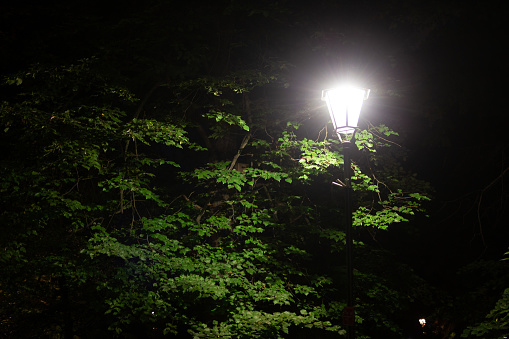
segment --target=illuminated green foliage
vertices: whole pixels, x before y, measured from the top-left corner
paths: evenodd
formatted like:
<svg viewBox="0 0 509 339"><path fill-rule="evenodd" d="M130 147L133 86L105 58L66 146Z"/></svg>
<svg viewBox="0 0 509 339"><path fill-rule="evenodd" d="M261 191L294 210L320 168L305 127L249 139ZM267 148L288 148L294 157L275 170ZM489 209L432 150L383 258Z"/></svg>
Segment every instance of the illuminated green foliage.
<svg viewBox="0 0 509 339"><path fill-rule="evenodd" d="M98 290L104 300L95 302L107 316L108 328L117 333L128 331L131 325L140 324L149 331L165 333L188 333L197 338L221 336L261 338L282 338L293 328L345 332L338 320L345 300L337 298L342 279L315 262L323 261L323 252L343 252L344 234L337 224L326 221L341 214L327 197L310 195L310 186L327 187L343 170L343 157L336 141L299 138L295 133L298 124L288 123L273 126L271 133L278 138L265 137L250 128L243 117L231 118L217 110L207 117L219 124L225 123L245 133L254 133L241 151L250 154L248 164L237 170L233 160L213 162L190 170L186 164L150 151L157 143L169 149L186 149L188 156L199 157L204 151L189 140L185 127L150 118L131 118L123 108L137 101L127 90L108 86L93 70L96 60L83 60L75 66L35 70L14 76L24 81L7 80L10 85L19 87L20 99L2 103L2 121L14 147L8 155L3 171L2 191L5 205L11 207L2 214L3 222L17 227L4 232L2 262L10 262L9 276L21 284L16 291L3 287L12 303L21 309L40 311L33 298L47 299L42 291L65 287L77 298L90 298L80 292L85 287ZM368 161L354 162L355 226L383 229L396 222L402 222L421 209L420 203L428 198L417 191L403 191L411 185L397 179L397 172L384 175L385 167L371 165L372 159L383 159L383 151L378 149L376 136L370 132L359 132L359 157ZM189 188L177 193L162 187L155 171L159 167L170 171ZM373 278L365 280L362 273L358 280L386 292L367 294L371 299L398 293ZM59 285L53 288L35 276L61 279ZM363 314L365 308L359 305L359 321L365 322L374 315ZM398 331L393 325L378 323L392 331ZM336 262L332 265L340 270L343 263ZM40 86L51 82L53 87Z"/></svg>

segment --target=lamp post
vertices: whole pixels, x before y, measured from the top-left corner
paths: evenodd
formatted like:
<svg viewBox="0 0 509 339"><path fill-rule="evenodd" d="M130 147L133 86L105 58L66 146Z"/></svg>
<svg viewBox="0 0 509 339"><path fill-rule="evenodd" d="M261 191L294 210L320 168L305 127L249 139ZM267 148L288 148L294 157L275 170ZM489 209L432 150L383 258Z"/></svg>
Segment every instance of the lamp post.
<svg viewBox="0 0 509 339"><path fill-rule="evenodd" d="M347 326L347 337L351 339L355 338L354 325L355 320L353 290L353 246L352 233L351 178L351 151L355 147L355 134L357 127L363 102L369 95L369 89L365 89L348 86L344 86L335 88L322 91L322 100L326 101L330 115L334 128L343 148L344 156L344 171L345 179L344 183L340 181L332 183L345 188L345 201L346 223L345 227L346 241L347 286L347 306L343 312L343 325ZM343 140L342 135L346 138Z"/></svg>

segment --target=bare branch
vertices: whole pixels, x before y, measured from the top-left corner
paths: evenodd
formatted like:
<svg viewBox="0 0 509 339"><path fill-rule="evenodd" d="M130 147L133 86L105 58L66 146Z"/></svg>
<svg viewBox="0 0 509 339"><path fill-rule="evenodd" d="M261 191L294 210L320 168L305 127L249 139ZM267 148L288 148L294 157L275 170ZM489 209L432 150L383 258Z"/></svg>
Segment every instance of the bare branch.
<svg viewBox="0 0 509 339"><path fill-rule="evenodd" d="M251 137L251 133L249 133L245 135L237 152L232 161L228 169L230 171L234 168L237 161L242 151L245 147L249 141Z"/></svg>

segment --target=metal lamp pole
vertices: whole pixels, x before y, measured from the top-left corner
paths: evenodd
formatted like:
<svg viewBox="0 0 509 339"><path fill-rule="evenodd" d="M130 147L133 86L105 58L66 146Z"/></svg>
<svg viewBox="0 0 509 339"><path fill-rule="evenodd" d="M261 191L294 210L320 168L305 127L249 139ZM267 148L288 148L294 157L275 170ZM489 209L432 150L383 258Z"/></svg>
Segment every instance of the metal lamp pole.
<svg viewBox="0 0 509 339"><path fill-rule="evenodd" d="M353 136L351 141L342 141L344 160L344 182L334 182L332 183L345 189L345 220L346 250L347 282L347 305L343 312L343 325L347 327L347 339L353 339L355 336L355 332L353 327L355 323L354 298L353 295L353 247L352 226L353 216L352 211L351 194L352 190L351 181L351 152L355 147Z"/></svg>
<svg viewBox="0 0 509 339"><path fill-rule="evenodd" d="M351 150L352 144L347 143L343 143L344 154L345 188L345 205L346 223L345 227L346 239L346 254L347 276L347 306L343 314L343 324L347 326L347 339L353 339L355 336L354 325L355 321L353 287L353 250L352 227L352 221L353 217L352 213L351 194L352 189L351 182Z"/></svg>
<svg viewBox="0 0 509 339"><path fill-rule="evenodd" d="M367 99L369 95L369 90L357 88L350 86L343 86L341 87L322 91L322 100L326 101L335 130L343 147L344 159L344 168L345 182L338 181L332 183L345 188L345 207L346 221L345 225L346 243L347 288L347 305L343 312L343 325L347 327L347 338L352 339L356 338L354 329L355 319L353 289L353 264L352 211L351 195L352 189L351 180L352 176L351 159L351 152L356 147L354 138L362 106L363 101ZM341 135L351 135L350 140L343 140Z"/></svg>

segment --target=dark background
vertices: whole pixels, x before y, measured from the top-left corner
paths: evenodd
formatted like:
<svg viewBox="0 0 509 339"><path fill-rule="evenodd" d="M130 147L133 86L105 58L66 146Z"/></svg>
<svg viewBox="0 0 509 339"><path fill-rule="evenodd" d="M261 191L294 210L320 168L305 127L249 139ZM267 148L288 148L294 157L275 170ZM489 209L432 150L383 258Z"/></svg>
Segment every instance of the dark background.
<svg viewBox="0 0 509 339"><path fill-rule="evenodd" d="M303 129L311 134L322 128L328 117L319 100L321 90L344 78L355 79L373 90L363 112L363 119L372 123L384 123L400 133L402 146L407 152L407 166L434 187L434 198L429 207L429 216L409 224L393 226L390 232L379 235L377 244L394 252L432 284L453 294L473 288L457 270L479 260L501 260L509 245L507 215L508 197L504 182L509 160L506 125L507 29L507 14L501 1L466 2L454 1L283 1L272 7L270 1L261 4L269 12L266 21L245 17L232 38L253 41L266 57L286 61L291 67L287 74L289 87L275 99L279 105L288 105L309 110ZM162 66L145 63L145 59L152 58L164 64L165 43L195 39L196 47L209 36L193 30L193 20L200 18L209 23L211 32L229 24L221 11L228 1L208 2L204 11L200 1L160 2L166 13L142 12L158 1L135 2L74 1L70 2L13 1L0 4L0 75L6 76L35 63L64 64L80 58L99 55L111 65L118 65L118 73L130 79L135 92L143 98L159 73L153 70ZM222 55L209 55L203 71L220 70L222 60L228 57L226 52ZM172 20L183 16L191 19L178 21L187 35L165 36ZM151 21L164 13L169 24ZM166 68L187 66L173 63L169 57ZM8 90L2 87L3 97L8 97ZM252 56L244 55L247 64Z"/></svg>

